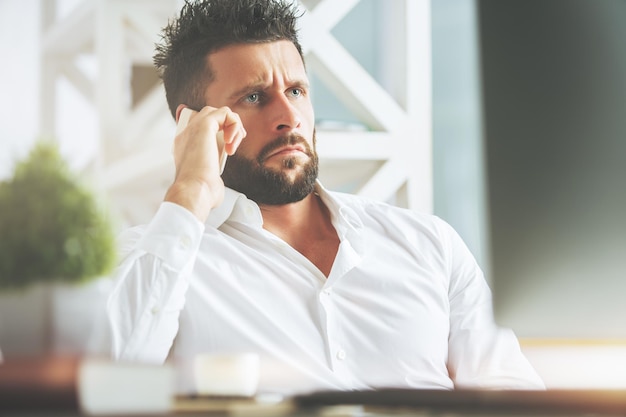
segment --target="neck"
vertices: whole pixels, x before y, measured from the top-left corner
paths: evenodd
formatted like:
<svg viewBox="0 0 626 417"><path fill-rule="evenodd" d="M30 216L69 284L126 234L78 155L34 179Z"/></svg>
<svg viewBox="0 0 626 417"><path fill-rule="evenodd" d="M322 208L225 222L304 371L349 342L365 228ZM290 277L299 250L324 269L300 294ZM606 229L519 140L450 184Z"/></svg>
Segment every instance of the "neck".
<svg viewBox="0 0 626 417"><path fill-rule="evenodd" d="M264 228L283 240L311 261L325 276L329 276L339 245L339 239L332 223L329 211L317 194L311 193L301 201L279 206L260 206L264 222Z"/></svg>
<svg viewBox="0 0 626 417"><path fill-rule="evenodd" d="M291 235L297 236L303 232L318 230L325 224L330 224L330 214L325 206L316 194L312 193L300 201L282 205L259 205L263 217L265 229L288 241L288 237Z"/></svg>

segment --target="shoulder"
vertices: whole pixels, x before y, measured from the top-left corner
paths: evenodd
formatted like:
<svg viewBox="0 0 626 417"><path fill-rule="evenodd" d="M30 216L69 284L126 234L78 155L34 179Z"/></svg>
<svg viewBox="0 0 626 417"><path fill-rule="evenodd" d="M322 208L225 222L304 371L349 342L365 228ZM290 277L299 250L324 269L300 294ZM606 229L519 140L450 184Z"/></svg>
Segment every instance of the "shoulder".
<svg viewBox="0 0 626 417"><path fill-rule="evenodd" d="M409 223L422 229L429 230L439 233L449 233L452 229L447 222L434 214L421 212L416 210L404 208L384 202L352 194L332 191L328 193L336 201L340 209L353 211L360 219L391 224L396 223L400 225Z"/></svg>
<svg viewBox="0 0 626 417"><path fill-rule="evenodd" d="M385 202L344 193L332 192L330 195L339 208L338 213L352 223L361 225L364 233L371 238L376 239L392 240L396 242L403 242L415 248L428 248L444 257L448 257L462 241L456 231L444 220L434 214L421 212L413 209L402 208Z"/></svg>

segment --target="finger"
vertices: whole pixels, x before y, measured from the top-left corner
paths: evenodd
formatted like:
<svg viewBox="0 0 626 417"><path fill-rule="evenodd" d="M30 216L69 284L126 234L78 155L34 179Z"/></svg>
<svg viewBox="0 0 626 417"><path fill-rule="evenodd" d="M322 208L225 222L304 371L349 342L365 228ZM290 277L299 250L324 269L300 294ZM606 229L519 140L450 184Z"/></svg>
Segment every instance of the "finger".
<svg viewBox="0 0 626 417"><path fill-rule="evenodd" d="M238 147L242 140L247 134L238 114L234 112L227 106L216 108L210 106L206 106L197 114L192 116L192 123L196 122L205 124L204 128L210 136L221 134L223 139L224 147L224 151L228 154L232 155Z"/></svg>
<svg viewBox="0 0 626 417"><path fill-rule="evenodd" d="M235 135L234 134L232 141L228 143L225 143L225 150L229 155L233 155L236 152L244 138L246 137L247 133L242 127Z"/></svg>
<svg viewBox="0 0 626 417"><path fill-rule="evenodd" d="M226 152L231 155L235 152L238 147L247 134L247 133L239 117L236 113L231 112L227 116L225 122L223 126L224 136L224 140Z"/></svg>

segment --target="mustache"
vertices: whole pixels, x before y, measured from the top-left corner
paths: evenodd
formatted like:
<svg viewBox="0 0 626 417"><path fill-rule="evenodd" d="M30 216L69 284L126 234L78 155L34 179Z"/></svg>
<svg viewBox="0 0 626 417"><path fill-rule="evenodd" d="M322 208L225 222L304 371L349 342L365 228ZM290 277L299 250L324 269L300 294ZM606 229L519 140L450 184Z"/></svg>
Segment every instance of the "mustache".
<svg viewBox="0 0 626 417"><path fill-rule="evenodd" d="M261 164L266 160L268 156L278 149L286 146L301 145L305 149L306 153L309 157L313 157L313 153L309 144L303 136L296 134L291 134L282 136L275 139L271 142L264 146L259 153L257 160L258 163Z"/></svg>

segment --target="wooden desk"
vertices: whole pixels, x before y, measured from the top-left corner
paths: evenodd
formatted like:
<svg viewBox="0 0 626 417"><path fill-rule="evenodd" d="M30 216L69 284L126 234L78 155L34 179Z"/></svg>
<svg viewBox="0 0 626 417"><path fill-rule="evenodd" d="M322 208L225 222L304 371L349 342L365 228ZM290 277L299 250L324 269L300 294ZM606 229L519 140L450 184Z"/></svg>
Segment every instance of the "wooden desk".
<svg viewBox="0 0 626 417"><path fill-rule="evenodd" d="M188 397L174 399L170 412L159 414L180 417L213 416L322 417L442 416L574 416L626 416L626 390L562 390L544 391L426 390L383 389L372 391L334 392L322 392L293 397L279 401L262 401L249 398L227 399ZM0 365L0 417L26 417L43 416L74 417L85 415L79 405L76 376L80 361L76 358L32 359L12 360Z"/></svg>

